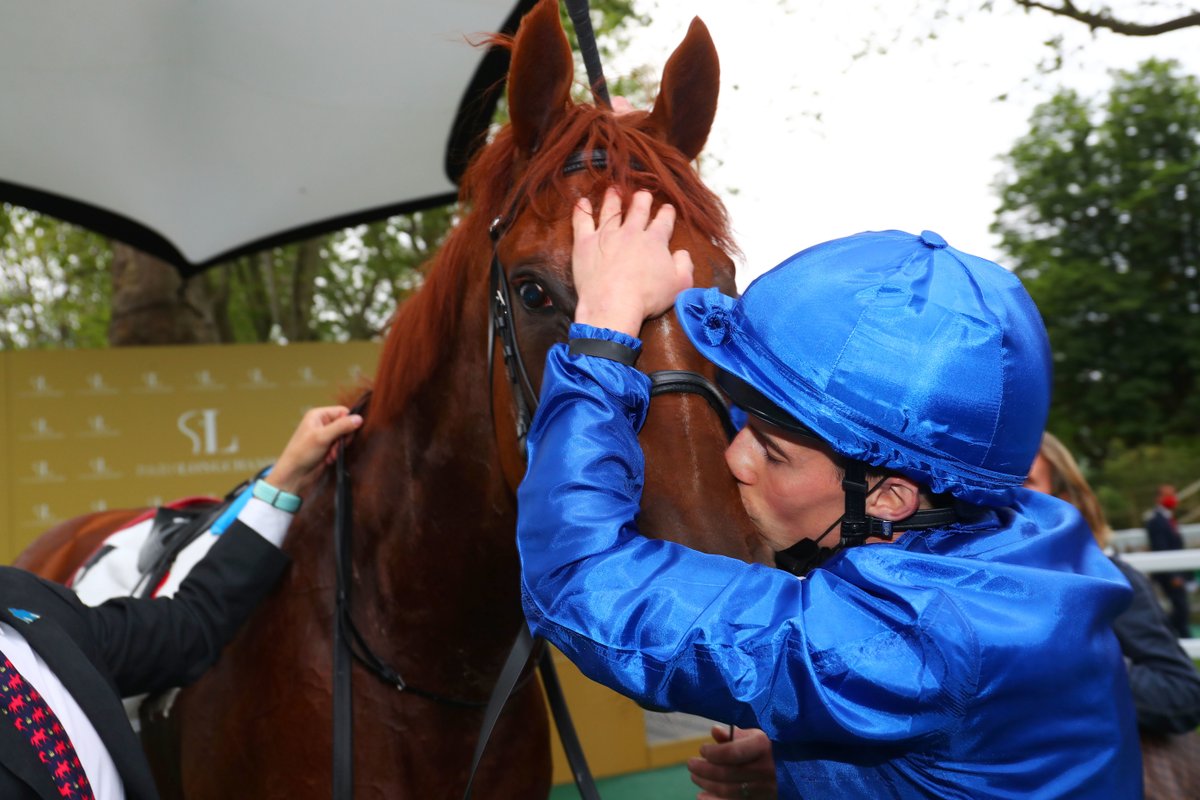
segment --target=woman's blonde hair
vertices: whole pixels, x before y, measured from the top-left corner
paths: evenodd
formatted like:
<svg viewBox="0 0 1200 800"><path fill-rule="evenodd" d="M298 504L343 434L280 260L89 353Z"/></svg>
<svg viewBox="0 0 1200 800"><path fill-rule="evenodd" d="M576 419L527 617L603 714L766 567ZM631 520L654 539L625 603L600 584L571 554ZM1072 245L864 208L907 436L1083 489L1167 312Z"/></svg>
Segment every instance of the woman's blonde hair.
<svg viewBox="0 0 1200 800"><path fill-rule="evenodd" d="M1071 453L1055 436L1046 431L1043 436L1039 453L1050 466L1052 494L1071 503L1079 510L1091 529L1096 540L1102 548L1107 546L1112 530L1107 522L1099 502Z"/></svg>

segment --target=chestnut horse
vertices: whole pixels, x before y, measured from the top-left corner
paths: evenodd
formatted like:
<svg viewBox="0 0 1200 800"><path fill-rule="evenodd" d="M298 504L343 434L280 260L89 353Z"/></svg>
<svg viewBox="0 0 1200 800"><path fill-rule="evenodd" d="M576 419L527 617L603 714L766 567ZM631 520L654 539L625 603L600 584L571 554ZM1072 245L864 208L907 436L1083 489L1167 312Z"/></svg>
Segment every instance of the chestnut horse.
<svg viewBox="0 0 1200 800"><path fill-rule="evenodd" d="M508 86L511 121L478 153L462 179L461 199L465 215L430 264L424 288L398 309L381 354L363 428L344 452L353 483L353 614L358 631L413 687L466 701L486 701L522 619L519 599L515 491L525 468L517 425L520 401L505 369L500 336L489 354L492 253L503 267L523 361L536 388L550 344L564 340L575 302L571 278L571 209L579 197L589 197L597 209L605 187L649 188L679 211L673 246L691 251L697 283L735 292L727 219L719 200L701 183L692 165L707 137L717 105L718 65L711 39L698 19L667 64L653 111L621 114L570 100L574 66L555 0L542 0L528 13L513 41ZM230 798L328 798L331 784L331 633L334 614L333 477L324 475L293 522L286 548L294 561L280 588L258 609L209 673L180 693L167 721L147 720L143 732L165 797L211 800ZM654 398L641 437L647 463L641 529L699 548L748 560L763 557L722 457L727 438L718 416L700 396L677 394ZM355 797L362 799L461 797L483 711L397 690L356 665L354 675ZM547 714L537 686L527 682L508 702L474 782L476 798L537 798L549 792L550 766ZM640 370L685 370L712 375L669 314L645 324ZM494 217L510 221L494 248L488 229Z"/></svg>

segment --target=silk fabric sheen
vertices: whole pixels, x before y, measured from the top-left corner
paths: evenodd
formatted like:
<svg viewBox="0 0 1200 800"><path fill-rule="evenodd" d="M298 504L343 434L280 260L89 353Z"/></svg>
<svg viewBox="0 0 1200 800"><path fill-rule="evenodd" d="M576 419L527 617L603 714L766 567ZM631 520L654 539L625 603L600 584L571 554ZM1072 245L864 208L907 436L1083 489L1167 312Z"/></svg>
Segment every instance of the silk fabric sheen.
<svg viewBox="0 0 1200 800"><path fill-rule="evenodd" d="M634 369L555 346L548 357L540 404L529 439L529 469L518 495L523 604L532 631L555 644L590 677L652 708L679 710L762 730L774 741L781 797L902 798L1139 798L1141 767L1128 680L1110 622L1129 602L1130 586L1097 547L1076 511L1059 500L1017 488L1012 507L973 510L965 521L945 529L911 532L891 544L867 545L841 553L805 578L641 536L635 525L643 481L643 458L636 436L648 406L648 378ZM638 347L637 340L615 332L575 324L570 336L608 338Z"/></svg>
<svg viewBox="0 0 1200 800"><path fill-rule="evenodd" d="M935 232L884 231L862 233L807 248L756 279L737 300L712 289L692 289L679 294L675 307L680 324L699 351L718 366L744 380L847 457L902 472L938 493L947 491L981 505L1008 505L1011 488L1021 486L1039 445L1047 414L1051 378L1049 344L1038 310L1016 276L993 262L956 250Z"/></svg>

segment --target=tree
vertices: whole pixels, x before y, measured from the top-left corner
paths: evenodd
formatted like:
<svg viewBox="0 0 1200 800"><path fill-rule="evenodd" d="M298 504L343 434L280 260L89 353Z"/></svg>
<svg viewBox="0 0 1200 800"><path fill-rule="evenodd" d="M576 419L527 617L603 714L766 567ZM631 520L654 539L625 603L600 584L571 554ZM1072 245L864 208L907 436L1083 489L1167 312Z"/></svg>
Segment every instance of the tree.
<svg viewBox="0 0 1200 800"><path fill-rule="evenodd" d="M0 298L0 349L58 346L96 347L105 345L110 315L111 285L107 273L111 252L105 239L85 230L6 204L0 206Z"/></svg>
<svg viewBox="0 0 1200 800"><path fill-rule="evenodd" d="M333 234L263 251L208 271L203 277L213 299L213 313L222 341L340 341L373 339L383 331L397 303L421 285L420 267L441 244L454 220L454 206L446 206L352 227Z"/></svg>
<svg viewBox="0 0 1200 800"><path fill-rule="evenodd" d="M1133 447L1195 436L1195 420L1200 412L1200 188L1200 95L1195 77L1181 75L1177 63L1151 60L1130 71L1116 73L1106 100L1100 107L1065 89L1035 110L1030 130L1006 156L1010 171L1000 187L1001 205L993 228L1044 316L1056 365L1050 426L1082 454L1101 459L1116 446Z"/></svg>
<svg viewBox="0 0 1200 800"><path fill-rule="evenodd" d="M1070 0L1061 0L1055 3L1040 2L1036 0L1012 0L1016 5L1029 10L1038 10L1083 23L1092 30L1105 29L1121 35L1134 36L1154 36L1190 27L1200 27L1200 12L1184 10L1176 3L1142 2L1122 13L1115 13L1110 4L1088 5L1082 8ZM983 7L990 8L994 2L986 2Z"/></svg>
<svg viewBox="0 0 1200 800"><path fill-rule="evenodd" d="M162 344L205 344L218 342L212 315L211 302L202 282L183 281L177 271L165 261L125 244L113 240L111 266L111 317L108 329L108 345L127 346Z"/></svg>

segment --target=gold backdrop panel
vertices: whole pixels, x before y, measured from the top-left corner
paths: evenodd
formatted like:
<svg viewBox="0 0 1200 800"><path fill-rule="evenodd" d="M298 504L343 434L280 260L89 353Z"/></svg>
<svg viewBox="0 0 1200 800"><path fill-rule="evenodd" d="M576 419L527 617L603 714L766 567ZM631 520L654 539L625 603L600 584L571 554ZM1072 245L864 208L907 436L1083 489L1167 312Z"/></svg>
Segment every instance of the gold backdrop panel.
<svg viewBox="0 0 1200 800"><path fill-rule="evenodd" d="M0 494L7 523L6 562L45 529L69 517L103 509L151 506L188 496L221 496L275 459L305 409L335 402L374 373L379 345L358 342L345 344L318 344L163 347L9 352L0 354L0 412L5 423Z"/></svg>

